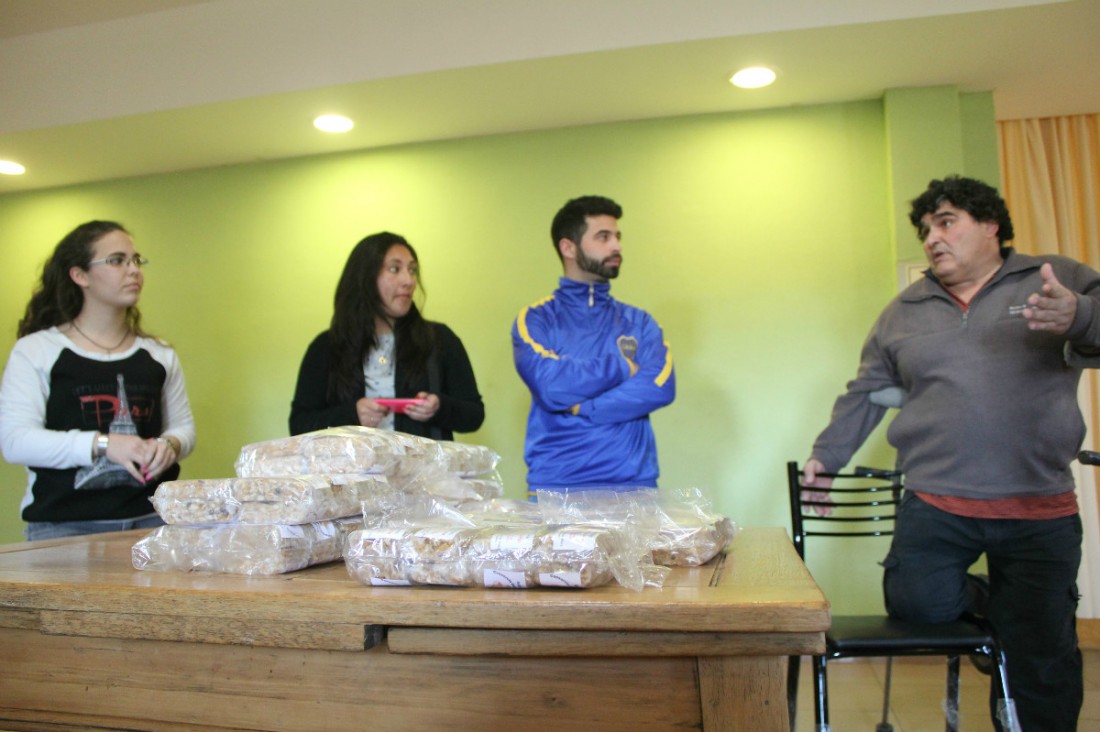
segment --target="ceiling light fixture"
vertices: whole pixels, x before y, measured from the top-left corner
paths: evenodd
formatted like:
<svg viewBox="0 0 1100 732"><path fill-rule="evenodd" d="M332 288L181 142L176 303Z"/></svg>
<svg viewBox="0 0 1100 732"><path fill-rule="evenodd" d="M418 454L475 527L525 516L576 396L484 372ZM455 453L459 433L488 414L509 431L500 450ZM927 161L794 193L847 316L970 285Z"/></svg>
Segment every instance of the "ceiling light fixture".
<svg viewBox="0 0 1100 732"><path fill-rule="evenodd" d="M730 79L730 83L738 87L748 89L752 89L764 87L773 83L776 79L777 75L775 71L766 67L748 67L736 72Z"/></svg>
<svg viewBox="0 0 1100 732"><path fill-rule="evenodd" d="M24 174L26 170L24 166L16 162L4 160L0 160L0 174L9 175L19 175Z"/></svg>
<svg viewBox="0 0 1100 732"><path fill-rule="evenodd" d="M313 122L314 126L321 131L333 133L341 133L346 132L352 129L354 125L353 121L345 116L332 114L318 116Z"/></svg>

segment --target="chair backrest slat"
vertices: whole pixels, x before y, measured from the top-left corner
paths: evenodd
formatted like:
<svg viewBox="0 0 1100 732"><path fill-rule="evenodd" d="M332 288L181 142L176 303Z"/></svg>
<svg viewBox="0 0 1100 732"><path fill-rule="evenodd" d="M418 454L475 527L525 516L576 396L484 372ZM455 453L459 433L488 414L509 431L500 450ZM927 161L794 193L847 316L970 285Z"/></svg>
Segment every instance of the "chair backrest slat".
<svg viewBox="0 0 1100 732"><path fill-rule="evenodd" d="M868 537L873 536L877 537L893 535L893 531L856 532L818 532L810 531L805 533L805 536L832 537Z"/></svg>
<svg viewBox="0 0 1100 732"><path fill-rule="evenodd" d="M898 471L857 467L846 473L824 474L834 480L831 488L806 488L801 485L801 471L797 463L789 462L787 466L792 535L797 552L805 559L805 538L810 536L835 538L850 537L877 537L893 535L896 510L903 488L902 474ZM801 494L807 490L826 494L833 500L803 499ZM824 516L814 512L815 508L826 507L830 510ZM812 529L807 527L807 522L813 522Z"/></svg>
<svg viewBox="0 0 1100 732"><path fill-rule="evenodd" d="M860 516L846 517L838 517L834 516L828 517L822 517L814 515L804 515L802 518L803 522L807 521L830 522L891 522L895 520L896 516L892 514L890 515ZM804 535L809 533L805 530Z"/></svg>

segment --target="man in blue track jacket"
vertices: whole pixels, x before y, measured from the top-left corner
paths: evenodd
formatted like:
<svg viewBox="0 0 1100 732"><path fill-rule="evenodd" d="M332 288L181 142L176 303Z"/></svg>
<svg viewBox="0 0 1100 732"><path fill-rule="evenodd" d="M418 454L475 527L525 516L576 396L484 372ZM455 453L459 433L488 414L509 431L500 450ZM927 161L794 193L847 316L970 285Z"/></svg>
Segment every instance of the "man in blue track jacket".
<svg viewBox="0 0 1100 732"><path fill-rule="evenodd" d="M609 280L617 277L622 261L620 229L621 206L606 197L586 196L568 201L552 220L551 237L565 271L554 294L520 310L512 331L515 365L532 394L525 449L530 497L540 488L558 491L599 488L625 490L656 486L659 473L656 446L648 414L674 401L675 381L670 348L655 320L644 311L611 298Z"/></svg>

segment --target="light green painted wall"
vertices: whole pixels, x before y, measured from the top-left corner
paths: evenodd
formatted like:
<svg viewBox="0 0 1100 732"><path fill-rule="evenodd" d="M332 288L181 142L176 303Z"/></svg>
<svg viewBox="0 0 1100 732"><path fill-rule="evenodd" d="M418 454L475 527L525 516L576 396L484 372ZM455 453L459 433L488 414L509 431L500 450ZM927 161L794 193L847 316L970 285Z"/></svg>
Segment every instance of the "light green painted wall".
<svg viewBox="0 0 1100 732"><path fill-rule="evenodd" d="M960 117L962 128L963 152L963 172L968 176L977 178L1001 189L1001 180L997 126L993 123L995 113L992 93L960 94Z"/></svg>
<svg viewBox="0 0 1100 732"><path fill-rule="evenodd" d="M427 295L425 313L454 327L470 353L488 411L485 426L464 440L492 446L503 456L501 472L513 498L524 492L522 449L528 394L512 367L509 328L519 308L551 292L561 271L547 234L552 215L567 198L586 193L608 194L624 204L624 267L612 290L619 299L645 308L659 320L673 346L678 382L677 402L654 415L664 486L698 486L710 492L718 508L743 526L788 525L784 462L804 459L843 384L854 374L860 344L876 315L896 290L886 117L879 101L806 108L668 119L416 145L0 196L0 248L5 264L0 299L0 351L6 353L41 262L68 228L92 217L116 218L131 228L140 251L151 258L142 308L147 326L173 343L182 357L199 434L198 451L184 463L183 477L228 477L241 444L286 435L286 419L299 360L309 340L327 325L336 278L352 245L365 234L386 228L403 234L418 248ZM853 563L848 548L820 549L810 564L841 612L879 607L880 547ZM0 543L21 540L17 508L25 483L22 468L0 464ZM893 464L880 430L855 459L865 464Z"/></svg>
<svg viewBox="0 0 1100 732"><path fill-rule="evenodd" d="M910 200L924 190L929 180L960 171L963 154L959 96L954 87L889 90L884 99L888 142L895 242L899 261L923 260L923 253L907 217Z"/></svg>
<svg viewBox="0 0 1100 732"><path fill-rule="evenodd" d="M976 177L998 187L1000 179L992 93L961 93L953 86L888 90L884 97L892 212L898 261L924 260L922 248L907 217L910 201L924 190L930 180L952 174Z"/></svg>

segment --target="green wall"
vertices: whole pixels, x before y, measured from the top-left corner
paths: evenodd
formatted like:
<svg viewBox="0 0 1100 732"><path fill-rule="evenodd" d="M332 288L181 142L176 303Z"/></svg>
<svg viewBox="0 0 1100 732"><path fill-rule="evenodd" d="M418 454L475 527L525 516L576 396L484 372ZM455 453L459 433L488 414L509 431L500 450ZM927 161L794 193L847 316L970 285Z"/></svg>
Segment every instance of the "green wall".
<svg viewBox="0 0 1100 732"><path fill-rule="evenodd" d="M328 325L335 282L349 249L363 235L386 228L407 236L420 253L428 317L449 323L467 345L487 406L483 429L462 439L496 448L510 497L524 491L523 438L528 394L512 367L509 328L519 308L551 292L561 271L547 234L552 215L567 198L586 193L607 194L623 204L624 266L612 290L619 299L645 308L658 319L673 347L678 383L678 400L654 415L664 486L699 486L710 493L717 507L743 526L788 525L784 462L804 459L837 394L854 373L860 344L877 313L896 291L896 216L892 200L894 168L905 163L881 100L761 112L687 117L422 144L0 196L0 248L5 264L0 299L0 352L6 353L41 263L66 230L93 217L119 219L133 232L139 250L151 259L141 306L148 329L174 343L183 363L199 436L198 449L183 465L183 478L230 476L241 444L283 436L298 363L309 340ZM879 549L853 565L844 548L821 549L810 565L841 611L879 607ZM26 480L21 467L0 464L0 543L22 540L17 510ZM863 463L891 465L894 460L879 431L856 458ZM899 195L913 197L926 178Z"/></svg>

